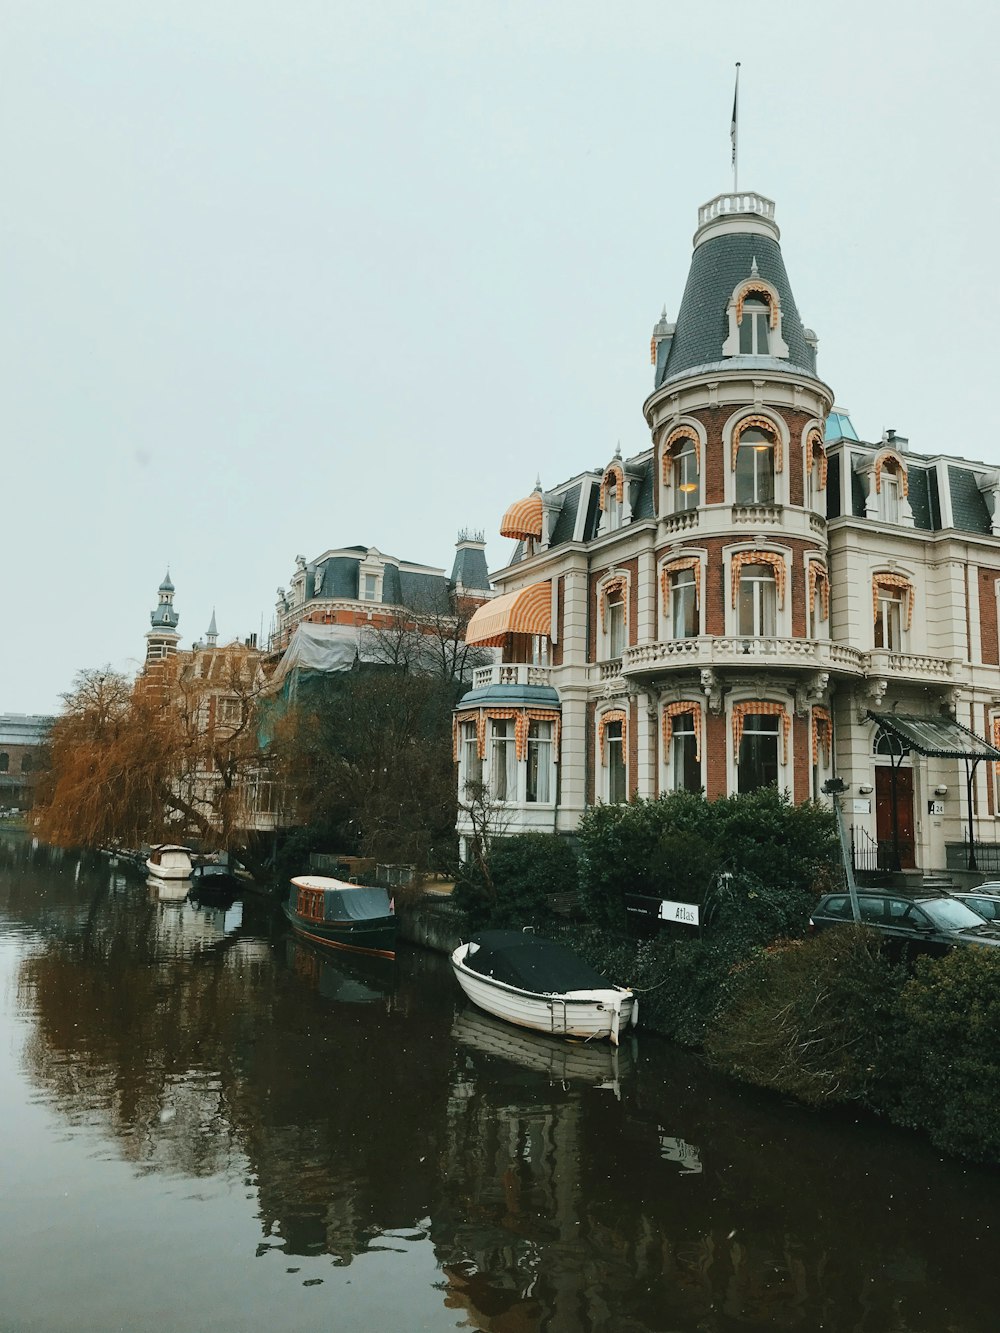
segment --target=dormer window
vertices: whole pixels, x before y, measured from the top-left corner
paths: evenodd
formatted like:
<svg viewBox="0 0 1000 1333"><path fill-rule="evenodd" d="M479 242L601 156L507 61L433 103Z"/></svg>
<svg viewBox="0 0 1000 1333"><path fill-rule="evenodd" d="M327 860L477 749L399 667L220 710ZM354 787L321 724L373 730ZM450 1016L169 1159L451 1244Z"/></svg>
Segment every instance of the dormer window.
<svg viewBox="0 0 1000 1333"><path fill-rule="evenodd" d="M363 599L371 601L377 599L377 592L378 580L377 575L367 572L364 576Z"/></svg>
<svg viewBox="0 0 1000 1333"><path fill-rule="evenodd" d="M750 504L769 504L774 502L775 494L774 478L775 464L774 440L758 429L754 428L742 432L737 450L735 476L735 499L737 503Z"/></svg>
<svg viewBox="0 0 1000 1333"><path fill-rule="evenodd" d="M881 477L880 501L879 508L882 521L893 524L898 524L900 516L900 495L899 480L895 474L885 471Z"/></svg>
<svg viewBox="0 0 1000 1333"><path fill-rule="evenodd" d="M769 356L783 359L788 357L788 347L781 334L781 305L778 290L759 274L754 263L748 279L738 285L732 294L728 307L728 335L722 347L722 356Z"/></svg>
<svg viewBox="0 0 1000 1333"><path fill-rule="evenodd" d="M767 355L769 350L769 330L770 310L767 304L758 298L746 299L743 305L742 320L739 325L740 335L740 354L745 355Z"/></svg>
<svg viewBox="0 0 1000 1333"><path fill-rule="evenodd" d="M619 529L630 515L627 509L628 498L626 492L625 471L621 460L617 457L605 470L600 486L599 499L601 518L598 531L602 534Z"/></svg>

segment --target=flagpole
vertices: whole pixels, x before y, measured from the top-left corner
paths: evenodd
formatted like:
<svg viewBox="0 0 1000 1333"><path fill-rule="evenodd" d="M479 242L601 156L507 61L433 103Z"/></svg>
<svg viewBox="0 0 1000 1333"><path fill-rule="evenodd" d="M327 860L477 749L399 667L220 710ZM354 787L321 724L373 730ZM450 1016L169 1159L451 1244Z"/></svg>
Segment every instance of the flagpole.
<svg viewBox="0 0 1000 1333"><path fill-rule="evenodd" d="M738 194L738 104L739 74L741 62L737 61L731 131L733 179L734 181L733 192Z"/></svg>

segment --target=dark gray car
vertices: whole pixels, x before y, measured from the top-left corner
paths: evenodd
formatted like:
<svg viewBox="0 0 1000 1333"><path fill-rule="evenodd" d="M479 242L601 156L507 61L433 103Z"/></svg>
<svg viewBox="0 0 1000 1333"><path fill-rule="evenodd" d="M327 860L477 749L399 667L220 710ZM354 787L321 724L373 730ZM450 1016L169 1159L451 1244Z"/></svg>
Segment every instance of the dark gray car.
<svg viewBox="0 0 1000 1333"><path fill-rule="evenodd" d="M858 894L862 924L877 930L893 953L926 953L941 955L953 947L973 945L1000 946L1000 922L993 924L953 895L941 893L908 893L891 890L863 889ZM810 930L821 930L834 925L850 924L853 920L850 897L845 893L824 895L810 917Z"/></svg>
<svg viewBox="0 0 1000 1333"><path fill-rule="evenodd" d="M969 907L988 922L1000 925L1000 884L982 885L979 889L966 891L954 892L952 896Z"/></svg>

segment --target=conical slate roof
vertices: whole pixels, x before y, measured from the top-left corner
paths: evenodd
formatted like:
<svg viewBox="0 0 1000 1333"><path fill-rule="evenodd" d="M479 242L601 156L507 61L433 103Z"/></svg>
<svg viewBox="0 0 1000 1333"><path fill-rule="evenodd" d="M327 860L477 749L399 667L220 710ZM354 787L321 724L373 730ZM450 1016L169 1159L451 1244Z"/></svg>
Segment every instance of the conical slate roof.
<svg viewBox="0 0 1000 1333"><path fill-rule="evenodd" d="M174 592L175 588L170 578L169 569L168 569L160 586L159 587L159 591L164 592Z"/></svg>
<svg viewBox="0 0 1000 1333"><path fill-rule="evenodd" d="M743 232L733 230L710 236L695 247L669 351L657 371L656 387L700 367L721 364L733 367L743 365L795 370L816 376L816 351L809 345L794 299L778 242L758 230ZM788 357L722 357L722 347L729 334L727 310L736 287L752 276L758 276L777 288L781 305L781 334L788 347Z"/></svg>

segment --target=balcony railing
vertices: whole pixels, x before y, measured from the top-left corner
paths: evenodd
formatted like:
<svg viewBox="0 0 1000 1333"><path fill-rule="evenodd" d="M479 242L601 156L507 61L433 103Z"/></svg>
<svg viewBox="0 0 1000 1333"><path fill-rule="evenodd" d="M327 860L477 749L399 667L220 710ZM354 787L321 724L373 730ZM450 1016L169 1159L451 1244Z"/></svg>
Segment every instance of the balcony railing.
<svg viewBox="0 0 1000 1333"><path fill-rule="evenodd" d="M704 636L696 638L651 641L626 650L623 663L623 675L647 674L651 669L694 666L763 664L813 670L831 669L861 675L864 670L864 653L824 640L793 638L760 638L740 636Z"/></svg>
<svg viewBox="0 0 1000 1333"><path fill-rule="evenodd" d="M774 201L755 192L744 191L720 194L700 207L698 211L698 221L700 226L719 217L731 214L753 213L773 220L775 209Z"/></svg>
<svg viewBox="0 0 1000 1333"><path fill-rule="evenodd" d="M904 676L915 679L924 679L929 678L943 680L951 679L955 673L955 664L952 660L924 654L909 654L880 649L875 649L869 655L869 673L877 675Z"/></svg>
<svg viewBox="0 0 1000 1333"><path fill-rule="evenodd" d="M782 524L783 505L777 504L733 504L732 509L732 521L734 526L744 526L752 524Z"/></svg>
<svg viewBox="0 0 1000 1333"><path fill-rule="evenodd" d="M490 666L475 669L473 673L473 689L479 689L494 685L548 686L551 682L551 667L524 663L498 663Z"/></svg>
<svg viewBox="0 0 1000 1333"><path fill-rule="evenodd" d="M665 515L661 520L663 531L668 534L679 531L691 529L698 526L698 509L691 509Z"/></svg>
<svg viewBox="0 0 1000 1333"><path fill-rule="evenodd" d="M924 654L908 654L877 650L866 652L851 646L820 639L726 635L644 642L626 650L622 666L624 675L647 674L652 669L690 666L763 664L823 670L860 676L895 678L944 684L955 678L957 665L952 660Z"/></svg>

